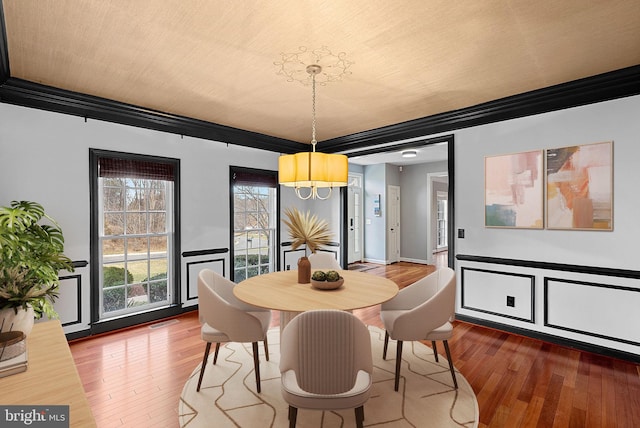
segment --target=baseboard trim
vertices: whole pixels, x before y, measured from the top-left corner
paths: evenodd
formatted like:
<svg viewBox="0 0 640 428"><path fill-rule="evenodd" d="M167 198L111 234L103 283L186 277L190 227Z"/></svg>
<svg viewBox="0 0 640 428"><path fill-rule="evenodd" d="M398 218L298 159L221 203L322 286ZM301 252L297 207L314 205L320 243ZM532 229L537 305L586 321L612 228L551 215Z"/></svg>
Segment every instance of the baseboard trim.
<svg viewBox="0 0 640 428"><path fill-rule="evenodd" d="M406 258L402 257L401 256L400 261L405 262L420 264L427 265L429 264L427 260L418 259Z"/></svg>
<svg viewBox="0 0 640 428"><path fill-rule="evenodd" d="M469 316L456 313L455 318L456 320L486 327L493 329L502 331L558 345L608 357L631 362L636 364L640 364L640 355L580 341L531 330Z"/></svg>
<svg viewBox="0 0 640 428"><path fill-rule="evenodd" d="M107 321L98 324L94 324L93 328L64 334L66 335L67 341L71 341L89 338L93 336L114 333L147 324L154 323L169 319L198 309L198 304L185 307L176 306L170 309L161 310L135 316L135 325L124 324L121 319L117 320Z"/></svg>

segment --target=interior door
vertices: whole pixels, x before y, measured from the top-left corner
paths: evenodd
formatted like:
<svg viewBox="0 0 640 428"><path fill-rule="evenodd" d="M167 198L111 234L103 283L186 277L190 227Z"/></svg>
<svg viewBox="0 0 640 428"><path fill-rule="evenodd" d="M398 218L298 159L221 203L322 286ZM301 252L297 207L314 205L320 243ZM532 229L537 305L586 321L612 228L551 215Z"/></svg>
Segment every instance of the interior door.
<svg viewBox="0 0 640 428"><path fill-rule="evenodd" d="M348 199L348 263L359 262L363 260L362 251L362 237L363 233L362 226L362 174L349 174Z"/></svg>
<svg viewBox="0 0 640 428"><path fill-rule="evenodd" d="M400 187L390 185L388 188L388 205L387 210L388 214L387 227L388 231L387 236L388 247L387 248L387 255L389 263L394 263L400 260L400 191Z"/></svg>

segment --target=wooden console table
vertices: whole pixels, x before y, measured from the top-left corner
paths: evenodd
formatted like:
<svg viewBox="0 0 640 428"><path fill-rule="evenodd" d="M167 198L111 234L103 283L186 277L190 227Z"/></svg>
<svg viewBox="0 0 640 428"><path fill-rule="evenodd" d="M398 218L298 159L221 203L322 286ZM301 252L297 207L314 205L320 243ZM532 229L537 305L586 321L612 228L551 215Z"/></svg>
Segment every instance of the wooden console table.
<svg viewBox="0 0 640 428"><path fill-rule="evenodd" d="M35 324L32 331L27 338L28 369L24 372L5 377L0 379L0 405L69 405L70 427L97 427L90 408L61 324L59 320L52 320Z"/></svg>

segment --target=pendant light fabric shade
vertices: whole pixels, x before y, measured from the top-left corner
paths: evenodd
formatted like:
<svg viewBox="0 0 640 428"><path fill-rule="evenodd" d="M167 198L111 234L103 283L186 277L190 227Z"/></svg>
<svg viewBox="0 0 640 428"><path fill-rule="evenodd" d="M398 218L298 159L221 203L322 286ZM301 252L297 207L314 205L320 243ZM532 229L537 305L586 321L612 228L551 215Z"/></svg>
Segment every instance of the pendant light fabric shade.
<svg viewBox="0 0 640 428"><path fill-rule="evenodd" d="M346 186L348 183L348 161L347 156L338 154L327 154L319 152L303 152L290 155L283 155L279 157L279 183L285 186L299 188L305 187L312 188L328 188Z"/></svg>

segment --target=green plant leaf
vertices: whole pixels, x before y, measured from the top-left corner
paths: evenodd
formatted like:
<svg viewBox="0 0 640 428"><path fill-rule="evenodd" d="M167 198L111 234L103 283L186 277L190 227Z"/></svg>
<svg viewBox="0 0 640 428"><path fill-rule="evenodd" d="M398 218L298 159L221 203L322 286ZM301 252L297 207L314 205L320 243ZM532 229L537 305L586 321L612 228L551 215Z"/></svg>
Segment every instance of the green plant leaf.
<svg viewBox="0 0 640 428"><path fill-rule="evenodd" d="M59 270L74 271L72 262L64 253L64 237L60 226L55 220L46 214L41 204L28 201L12 201L9 207L0 207L0 308L33 307L37 318L45 315L51 318L57 316L52 305L58 296ZM41 224L40 220L46 220L47 224Z"/></svg>

